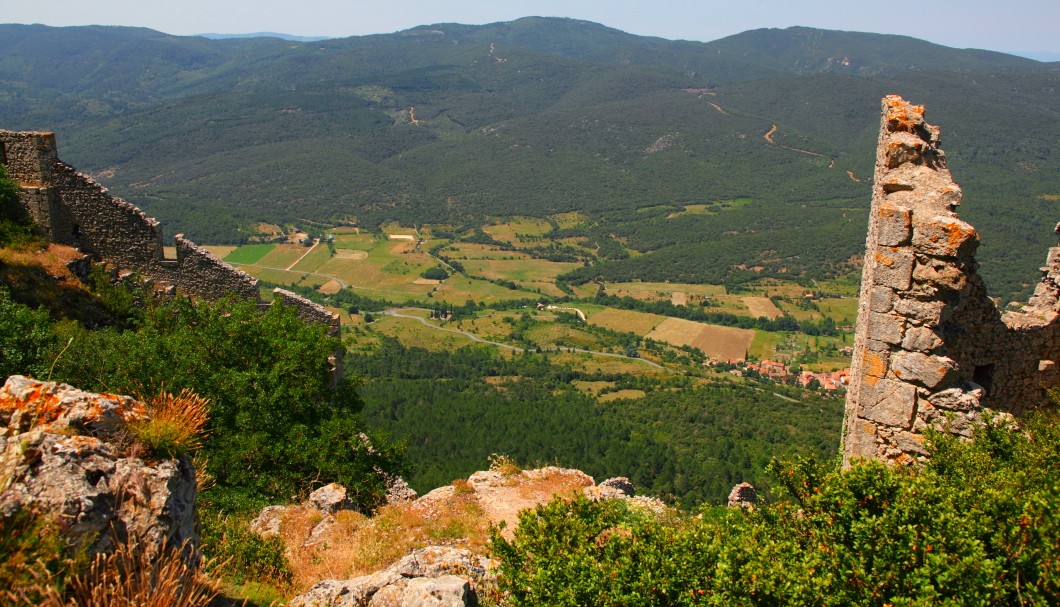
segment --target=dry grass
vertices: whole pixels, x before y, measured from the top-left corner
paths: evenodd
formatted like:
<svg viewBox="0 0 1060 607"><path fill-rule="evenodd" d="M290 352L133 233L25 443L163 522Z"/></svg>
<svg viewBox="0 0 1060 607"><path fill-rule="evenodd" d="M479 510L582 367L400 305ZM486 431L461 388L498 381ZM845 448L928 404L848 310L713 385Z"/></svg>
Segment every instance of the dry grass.
<svg viewBox="0 0 1060 607"><path fill-rule="evenodd" d="M184 389L177 395L162 391L156 395L144 399L150 415L149 419L130 424L129 428L134 437L152 453L169 456L196 451L201 447L201 442L205 435L205 426L208 419L209 401L188 389Z"/></svg>
<svg viewBox="0 0 1060 607"><path fill-rule="evenodd" d="M75 577L68 591L70 600L51 603L56 606L77 607L206 607L219 593L219 587L203 575L200 568L189 565L184 555L187 546L177 549L164 547L159 551L124 544L111 554L97 556L86 573Z"/></svg>
<svg viewBox="0 0 1060 607"><path fill-rule="evenodd" d="M118 546L115 551L97 555L85 570L70 577L64 588L59 588L53 576L38 575L36 585L6 589L3 595L5 605L35 605L43 607L207 607L220 593L219 585L204 575L196 557L189 557L191 549L186 545L179 548L135 545L126 543Z"/></svg>
<svg viewBox="0 0 1060 607"><path fill-rule="evenodd" d="M489 470L500 473L507 478L518 474L524 470L508 455L493 453L488 457L489 465Z"/></svg>
<svg viewBox="0 0 1060 607"><path fill-rule="evenodd" d="M384 569L412 551L432 545L455 545L481 553L485 550L489 523L472 492L457 490L453 497L427 511L411 509L407 504L385 505L370 518L354 511L342 511L335 513L329 529L317 537L312 545L305 545L312 531L321 520L319 512L308 509L293 509L284 516L281 536L287 546L287 557L294 575L294 592L301 592L323 579L349 579Z"/></svg>

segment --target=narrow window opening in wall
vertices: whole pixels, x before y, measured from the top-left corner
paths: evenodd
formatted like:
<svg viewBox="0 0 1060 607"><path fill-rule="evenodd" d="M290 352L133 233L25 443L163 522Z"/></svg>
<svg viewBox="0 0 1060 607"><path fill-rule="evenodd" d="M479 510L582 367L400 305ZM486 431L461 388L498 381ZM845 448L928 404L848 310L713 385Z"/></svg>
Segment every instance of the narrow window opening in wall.
<svg viewBox="0 0 1060 607"><path fill-rule="evenodd" d="M72 229L72 236L77 239L80 239L81 235L82 235L80 227L78 224L73 224Z"/></svg>
<svg viewBox="0 0 1060 607"><path fill-rule="evenodd" d="M987 365L979 365L975 367L973 374L973 381L984 388L986 395L990 395L995 366L992 363Z"/></svg>
<svg viewBox="0 0 1060 607"><path fill-rule="evenodd" d="M7 165L6 147L4 142L0 142L0 164Z"/></svg>

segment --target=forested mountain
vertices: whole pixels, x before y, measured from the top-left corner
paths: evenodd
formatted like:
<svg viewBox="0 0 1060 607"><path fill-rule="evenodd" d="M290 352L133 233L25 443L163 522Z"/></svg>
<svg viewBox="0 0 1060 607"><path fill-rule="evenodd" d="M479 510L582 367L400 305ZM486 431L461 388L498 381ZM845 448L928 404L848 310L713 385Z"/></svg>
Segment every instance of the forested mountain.
<svg viewBox="0 0 1060 607"><path fill-rule="evenodd" d="M581 20L530 18L481 26L438 24L391 34L302 43L271 38L213 40L170 36L141 28L0 26L0 128L56 130L62 157L165 222L170 233L186 231L199 242L238 242L258 220L280 223L357 221L369 227L383 222L476 224L491 216L582 211L589 219L582 231L620 238L627 247L647 254L586 267L574 276L709 281L749 266L810 278L847 270L863 245L880 96L894 92L927 106L930 122L941 125L951 168L966 194L962 215L983 233L982 270L997 295L1016 293L1033 280L1051 235L1060 187L1056 143L1060 138L1060 67L988 51L952 49L905 37L796 28L752 31L708 43L642 38ZM684 206L743 200L705 213L677 215Z"/></svg>

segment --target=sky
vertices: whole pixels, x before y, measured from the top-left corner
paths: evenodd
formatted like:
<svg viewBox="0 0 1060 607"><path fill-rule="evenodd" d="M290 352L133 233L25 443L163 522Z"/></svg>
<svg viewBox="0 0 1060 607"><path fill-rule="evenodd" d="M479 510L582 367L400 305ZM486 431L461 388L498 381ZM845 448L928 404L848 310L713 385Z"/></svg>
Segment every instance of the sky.
<svg viewBox="0 0 1060 607"><path fill-rule="evenodd" d="M635 34L687 40L710 41L751 29L801 26L906 35L957 48L976 48L1021 53L1052 53L1060 60L1060 0L930 0L926 2L870 2L863 0L535 0L215 0L187 0L160 2L153 0L51 0L43 2L0 0L0 23L40 23L56 26L97 24L139 26L174 34L280 32L293 35L340 37L398 31L420 25L447 22L481 24L533 16L567 17L592 21Z"/></svg>

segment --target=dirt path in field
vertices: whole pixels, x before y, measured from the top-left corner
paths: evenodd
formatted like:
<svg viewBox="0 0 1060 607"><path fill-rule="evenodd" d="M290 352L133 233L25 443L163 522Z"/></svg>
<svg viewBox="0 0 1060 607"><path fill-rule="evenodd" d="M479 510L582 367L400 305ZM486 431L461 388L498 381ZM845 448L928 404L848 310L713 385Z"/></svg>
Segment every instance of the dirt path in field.
<svg viewBox="0 0 1060 607"><path fill-rule="evenodd" d="M320 244L320 240L318 238L311 247L301 256L296 260L289 265L285 270L289 271L303 259L308 255Z"/></svg>

